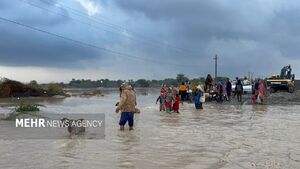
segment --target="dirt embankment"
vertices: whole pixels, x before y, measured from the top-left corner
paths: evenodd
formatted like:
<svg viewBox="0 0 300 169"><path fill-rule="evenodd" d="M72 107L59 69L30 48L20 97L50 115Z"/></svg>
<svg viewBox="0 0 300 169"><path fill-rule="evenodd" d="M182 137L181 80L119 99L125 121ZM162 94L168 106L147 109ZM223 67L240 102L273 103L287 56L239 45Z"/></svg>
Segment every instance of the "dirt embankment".
<svg viewBox="0 0 300 169"><path fill-rule="evenodd" d="M295 88L296 90L300 90L300 80L295 80Z"/></svg>
<svg viewBox="0 0 300 169"><path fill-rule="evenodd" d="M15 97L49 97L57 95L67 96L61 88L57 86L51 85L48 86L48 89L44 89L39 87L33 87L29 85L27 85L17 81L6 79L8 80L6 80L0 84L0 98Z"/></svg>
<svg viewBox="0 0 300 169"><path fill-rule="evenodd" d="M300 80L295 80L295 91L293 93L283 92L278 92L270 94L267 99L268 104L274 104L291 105L300 105Z"/></svg>
<svg viewBox="0 0 300 169"><path fill-rule="evenodd" d="M267 103L272 105L274 104L291 105L300 105L300 90L296 90L294 93L282 92L278 92L270 94L270 95L267 99Z"/></svg>

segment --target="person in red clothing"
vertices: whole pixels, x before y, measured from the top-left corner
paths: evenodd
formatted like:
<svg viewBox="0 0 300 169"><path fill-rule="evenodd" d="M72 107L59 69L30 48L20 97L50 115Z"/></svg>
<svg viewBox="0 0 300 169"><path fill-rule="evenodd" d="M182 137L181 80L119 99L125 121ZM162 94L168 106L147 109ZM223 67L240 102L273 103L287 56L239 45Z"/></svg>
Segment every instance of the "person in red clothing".
<svg viewBox="0 0 300 169"><path fill-rule="evenodd" d="M179 107L180 99L179 94L176 94L175 99L175 103L173 105L173 111L177 113L179 113Z"/></svg>

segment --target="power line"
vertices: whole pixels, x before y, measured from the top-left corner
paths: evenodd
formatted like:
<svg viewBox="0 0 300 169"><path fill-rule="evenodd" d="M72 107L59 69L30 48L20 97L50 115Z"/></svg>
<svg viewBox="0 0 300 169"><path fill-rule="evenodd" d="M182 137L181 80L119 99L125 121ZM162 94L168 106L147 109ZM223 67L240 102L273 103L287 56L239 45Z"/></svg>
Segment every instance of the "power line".
<svg viewBox="0 0 300 169"><path fill-rule="evenodd" d="M0 20L15 24L20 26L25 27L32 30L46 34L52 36L71 42L78 45L93 48L104 51L105 52L114 54L127 57L133 59L137 59L143 61L147 61L161 64L161 62L159 61L154 60L146 58L136 57L138 56L128 54L113 50L98 46L88 43L77 40L67 37L51 32L41 29L22 23L9 19L5 18L0 16ZM173 63L168 63L164 62L164 64L166 64L176 66L198 66L196 65L184 65Z"/></svg>
<svg viewBox="0 0 300 169"><path fill-rule="evenodd" d="M72 19L72 20L82 24L85 25L96 28L96 29L100 29L106 31L104 32L117 33L112 31L111 31L103 29L104 28L97 27L89 23L81 21L81 20L69 17L69 15L64 14L55 12L43 7L41 7L35 4L24 0L19 0L31 6L38 8L42 10L44 10L50 13L62 16L68 19ZM103 38L100 39L102 39L109 42L114 42Z"/></svg>
<svg viewBox="0 0 300 169"><path fill-rule="evenodd" d="M196 54L195 51L191 51L191 50L178 47L171 44L165 44L153 39L137 33L133 31L127 29L122 26L121 26L104 21L105 20L99 21L98 17L97 19L92 18L88 15L76 9L70 7L64 4L63 5L60 3L55 3L61 5L56 7L61 9L66 10L65 7L66 8L73 11L73 14L78 15L76 16L84 17L97 23L100 24L104 25L119 31L122 30L124 30L128 32L136 35L140 37L142 37L140 40L136 38L126 36L118 32L118 34L126 37L127 38L140 41L141 40L145 43L150 44L155 46L164 47L162 46L166 47L170 48L174 50L174 49L178 52L187 52L191 54ZM51 1L45 0L38 0L44 3L48 3ZM29 1L22 1L26 3ZM159 45L160 44L164 45L163 46ZM114 33L116 33L115 31ZM144 39L142 39L143 37Z"/></svg>
<svg viewBox="0 0 300 169"><path fill-rule="evenodd" d="M90 18L90 16L80 11L70 7L64 4L56 2L57 5L60 5L55 7L62 9L66 8L70 10L71 10L79 15L82 15L80 16L85 17L91 20L93 20L97 22L101 22L99 23L115 29L122 30L128 30L125 27L110 23L105 21L105 20L97 18L97 19ZM44 3L49 3L53 1L50 0L38 0ZM62 6L64 7L61 7Z"/></svg>
<svg viewBox="0 0 300 169"><path fill-rule="evenodd" d="M123 36L126 38L134 41L137 40L139 41L140 40L132 37L130 37L125 35L119 32L116 32L102 28L103 27L96 26L92 24L85 22L82 21L78 19L73 18L68 15L62 13L58 13L43 7L41 7L33 3L27 1L21 0L23 2L31 6L38 8L42 10L44 10L50 13L62 16L68 19L71 19L79 23L92 27L96 29L99 29L109 33L111 33ZM153 46L154 46L154 44L147 42L145 43L147 43ZM160 46L156 44L155 43L156 48L157 46L162 47ZM63 9L62 7L61 9ZM106 41L108 41L107 39Z"/></svg>
<svg viewBox="0 0 300 169"><path fill-rule="evenodd" d="M82 17L86 17L86 18L94 21L98 23L103 24L112 28L119 30L126 30L128 32L132 33L149 40L154 44L155 44L159 43L165 45L163 46L168 46L175 49L180 50L186 51L189 52L193 52L188 49L181 48L173 45L171 44L165 44L158 41L154 40L153 39L140 34L133 31L129 30L123 26L122 26L115 24L110 23L102 19L101 18L101 22L99 22L99 18L95 19L90 17L90 16L85 13L81 12L81 11L70 7L64 4L59 3L55 3L63 7L59 7L59 8L64 9L63 6L64 7L68 9L69 9L81 15ZM45 3L47 3L48 1L48 3L52 0L38 0Z"/></svg>

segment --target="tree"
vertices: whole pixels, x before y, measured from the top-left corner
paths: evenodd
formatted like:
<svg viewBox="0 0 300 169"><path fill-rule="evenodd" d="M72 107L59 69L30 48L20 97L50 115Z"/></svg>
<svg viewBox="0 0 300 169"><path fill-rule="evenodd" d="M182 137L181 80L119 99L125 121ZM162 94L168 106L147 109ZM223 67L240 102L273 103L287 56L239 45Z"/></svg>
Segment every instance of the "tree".
<svg viewBox="0 0 300 169"><path fill-rule="evenodd" d="M172 85L177 86L178 86L178 83L176 79L170 78L165 79L163 80L163 84L164 84L168 86Z"/></svg>
<svg viewBox="0 0 300 169"><path fill-rule="evenodd" d="M52 83L48 85L48 90L49 94L54 95L65 95L65 93L63 89L63 88L56 84Z"/></svg>
<svg viewBox="0 0 300 169"><path fill-rule="evenodd" d="M135 81L131 79L129 81L128 79L128 84L133 85L135 85Z"/></svg>
<svg viewBox="0 0 300 169"><path fill-rule="evenodd" d="M177 74L177 75L176 79L179 84L183 82L190 80L187 78L187 76L186 78L184 74Z"/></svg>
<svg viewBox="0 0 300 169"><path fill-rule="evenodd" d="M148 81L145 79L140 79L136 81L137 86L142 87L149 87L150 85L149 81Z"/></svg>
<svg viewBox="0 0 300 169"><path fill-rule="evenodd" d="M40 88L36 80L32 80L31 82L30 80L29 86L34 89L39 89Z"/></svg>

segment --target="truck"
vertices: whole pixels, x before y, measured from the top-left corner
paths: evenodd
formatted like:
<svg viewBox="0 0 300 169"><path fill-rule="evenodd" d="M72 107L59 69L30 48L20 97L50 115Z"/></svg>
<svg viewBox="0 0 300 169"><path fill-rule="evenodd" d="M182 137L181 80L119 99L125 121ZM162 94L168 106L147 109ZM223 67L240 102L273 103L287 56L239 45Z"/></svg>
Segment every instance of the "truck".
<svg viewBox="0 0 300 169"><path fill-rule="evenodd" d="M273 93L280 90L282 91L286 91L290 93L293 93L295 89L295 84L294 82L295 76L296 75L292 74L292 70L291 65L287 65L289 66L284 66L281 70L281 71L280 75L273 75L267 79L267 86L270 92Z"/></svg>

